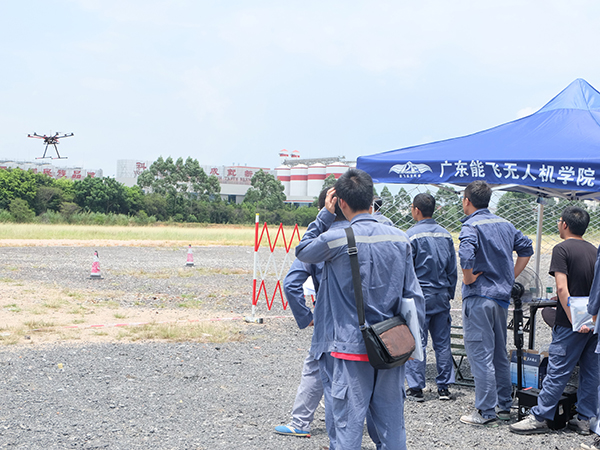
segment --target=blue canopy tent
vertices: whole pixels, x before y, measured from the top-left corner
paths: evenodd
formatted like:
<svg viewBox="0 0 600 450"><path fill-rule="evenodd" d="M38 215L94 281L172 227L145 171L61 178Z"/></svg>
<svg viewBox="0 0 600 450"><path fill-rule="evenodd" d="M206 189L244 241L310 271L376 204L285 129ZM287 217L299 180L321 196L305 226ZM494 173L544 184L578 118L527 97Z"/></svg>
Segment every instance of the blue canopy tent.
<svg viewBox="0 0 600 450"><path fill-rule="evenodd" d="M504 189L530 193L542 196L554 196L568 198L600 198L600 180L595 180L600 173L600 93L583 79L577 79L537 112L529 116L470 135L361 157L357 161L357 167L369 173L376 183L453 184L464 186L477 179L485 179L489 184L504 185Z"/></svg>
<svg viewBox="0 0 600 450"><path fill-rule="evenodd" d="M376 183L429 184L439 185L448 183L462 186L481 178L500 189L529 193L544 197L561 197L571 199L600 199L600 158L600 93L583 79L576 79L542 108L532 115L470 135L361 157L357 161L357 167L369 173ZM538 223L537 256L540 252L543 207L540 202L538 210ZM536 260L536 273L539 273L539 256Z"/></svg>

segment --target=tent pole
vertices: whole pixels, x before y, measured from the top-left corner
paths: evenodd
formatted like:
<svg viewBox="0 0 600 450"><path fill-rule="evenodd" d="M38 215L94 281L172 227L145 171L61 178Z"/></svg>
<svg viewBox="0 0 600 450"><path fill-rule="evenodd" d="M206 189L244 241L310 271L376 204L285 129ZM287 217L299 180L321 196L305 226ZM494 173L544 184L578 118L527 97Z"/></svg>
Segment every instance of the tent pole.
<svg viewBox="0 0 600 450"><path fill-rule="evenodd" d="M536 238L535 261L535 271L537 277L541 280L540 274L541 254L542 233L543 223L543 211L544 207L542 198L538 197L537 201L538 205L538 212L537 227ZM535 316L530 326L529 348L531 349L535 348L535 337L536 329ZM541 298L541 291L536 294Z"/></svg>
<svg viewBox="0 0 600 450"><path fill-rule="evenodd" d="M535 252L536 256L535 261L535 272L541 281L540 273L541 255L542 234L543 224L543 212L544 208L541 197L538 197L538 213L537 222L536 243L536 247ZM541 293L538 294L541 295Z"/></svg>

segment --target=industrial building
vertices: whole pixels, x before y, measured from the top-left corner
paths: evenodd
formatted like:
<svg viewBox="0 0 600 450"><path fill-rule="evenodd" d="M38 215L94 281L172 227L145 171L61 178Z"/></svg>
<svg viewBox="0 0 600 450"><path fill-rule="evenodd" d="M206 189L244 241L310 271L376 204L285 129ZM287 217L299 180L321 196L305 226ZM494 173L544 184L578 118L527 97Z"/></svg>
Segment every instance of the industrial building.
<svg viewBox="0 0 600 450"><path fill-rule="evenodd" d="M346 162L344 157L332 157L308 159L301 159L299 153L296 149L290 154L286 150L282 150L279 154L281 161L281 165L275 169L277 179L283 184L286 197L286 202L300 205L307 204L311 204L320 193L325 179L331 175L337 179L351 167L355 167L355 162Z"/></svg>
<svg viewBox="0 0 600 450"><path fill-rule="evenodd" d="M34 173L40 173L45 174L53 178L58 179L65 178L73 180L79 180L87 177L96 178L94 177L103 178L103 173L102 169L85 169L82 167L58 167L46 162L32 162L8 160L0 160L0 169L18 168L24 170L28 170Z"/></svg>
<svg viewBox="0 0 600 450"><path fill-rule="evenodd" d="M221 189L220 193L222 200L238 204L242 202L248 189L251 185L251 180L255 173L262 169L262 170L275 176L275 171L268 168L253 167L237 165L229 166L217 166L201 165L201 167L207 175L215 175L219 181ZM152 161L132 160L118 160L116 180L130 187L136 184L138 176L144 171L150 168Z"/></svg>
<svg viewBox="0 0 600 450"><path fill-rule="evenodd" d="M251 180L255 173L260 170L273 175L283 184L287 202L299 205L311 205L321 191L324 180L332 174L336 179L350 167L354 167L356 162L346 162L344 157L332 157L308 159L301 159L299 150L290 151L282 150L279 154L281 165L275 169L237 165L227 166L220 166L200 165L207 175L214 175L218 178L221 188L221 198L225 201L238 203L242 202L248 189L251 185ZM140 174L151 166L152 161L136 160L118 160L116 180L128 186L135 185Z"/></svg>

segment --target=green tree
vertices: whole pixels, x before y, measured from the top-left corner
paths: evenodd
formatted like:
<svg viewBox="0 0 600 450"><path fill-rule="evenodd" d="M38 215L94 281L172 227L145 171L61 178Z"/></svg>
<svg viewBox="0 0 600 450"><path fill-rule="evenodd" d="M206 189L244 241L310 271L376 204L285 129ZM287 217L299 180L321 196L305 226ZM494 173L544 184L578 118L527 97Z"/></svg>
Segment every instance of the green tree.
<svg viewBox="0 0 600 450"><path fill-rule="evenodd" d="M537 220L537 209L536 196L529 194L518 192L506 192L499 199L496 212L497 215L509 221L518 229L525 233L530 233L535 232Z"/></svg>
<svg viewBox="0 0 600 450"><path fill-rule="evenodd" d="M75 203L71 202L63 202L60 207L60 213L66 218L67 222L71 222L72 217L81 210L81 207Z"/></svg>
<svg viewBox="0 0 600 450"><path fill-rule="evenodd" d="M14 198L9 205L9 209L16 222L21 223L28 223L33 221L35 214L33 210L29 208L29 204L24 199L18 198Z"/></svg>
<svg viewBox="0 0 600 450"><path fill-rule="evenodd" d="M142 210L143 206L143 201L144 193L138 185L131 187L124 186L127 214L135 214Z"/></svg>
<svg viewBox="0 0 600 450"><path fill-rule="evenodd" d="M167 199L163 196L156 193L153 193L144 195L142 205L142 210L146 212L150 216L154 216L159 220L164 221L168 220Z"/></svg>
<svg viewBox="0 0 600 450"><path fill-rule="evenodd" d="M331 174L324 180L321 191L325 189L328 189L334 186L337 180L336 179L334 174Z"/></svg>
<svg viewBox="0 0 600 450"><path fill-rule="evenodd" d="M74 182L75 202L82 208L91 212L124 214L128 214L128 210L127 197L124 185L111 178L88 178Z"/></svg>
<svg viewBox="0 0 600 450"><path fill-rule="evenodd" d="M0 169L0 209L8 209L11 203L15 199L24 199L28 204L28 208L34 208L37 189L36 177L32 172L19 169Z"/></svg>
<svg viewBox="0 0 600 450"><path fill-rule="evenodd" d="M185 194L203 201L207 201L211 199L220 192L220 185L216 176L212 175L208 176L200 166L197 160L189 157L184 161L180 156L175 163L170 156L165 160L161 157L151 164L150 168L142 173L138 178L138 185L142 188L150 188L152 192L162 195L169 195Z"/></svg>
<svg viewBox="0 0 600 450"><path fill-rule="evenodd" d="M382 205L380 211L383 215L389 218L395 223L395 219L397 215L397 210L394 198L387 186L384 186L381 192Z"/></svg>
<svg viewBox="0 0 600 450"><path fill-rule="evenodd" d="M433 217L438 223L449 231L454 232L459 231L461 227L460 219L465 215L462 209L462 203L458 193L453 190L453 189L440 186L434 197L436 201L436 210Z"/></svg>
<svg viewBox="0 0 600 450"><path fill-rule="evenodd" d="M394 198L394 208L396 212L392 217L388 216L400 229L405 230L412 226L413 222L411 211L412 199L406 190L402 187L399 191Z"/></svg>
<svg viewBox="0 0 600 450"><path fill-rule="evenodd" d="M261 169L254 174L251 180L251 186L246 193L244 200L245 203L253 204L258 208L262 208L271 211L283 208L285 199L284 188L283 184L272 175L265 172Z"/></svg>
<svg viewBox="0 0 600 450"><path fill-rule="evenodd" d="M63 201L63 193L61 189L57 187L47 186L41 186L37 188L35 200L35 210L37 214L42 214L48 210L56 211L60 211L60 206Z"/></svg>
<svg viewBox="0 0 600 450"><path fill-rule="evenodd" d="M73 202L75 197L74 186L74 181L64 178L54 180L53 186L61 189L63 201L68 202Z"/></svg>

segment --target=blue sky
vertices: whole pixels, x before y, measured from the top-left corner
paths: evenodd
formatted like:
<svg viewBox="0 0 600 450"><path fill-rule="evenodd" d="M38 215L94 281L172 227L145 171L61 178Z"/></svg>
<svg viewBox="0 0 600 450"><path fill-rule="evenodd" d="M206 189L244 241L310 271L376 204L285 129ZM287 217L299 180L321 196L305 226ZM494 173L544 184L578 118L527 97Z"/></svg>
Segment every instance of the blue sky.
<svg viewBox="0 0 600 450"><path fill-rule="evenodd" d="M26 137L28 133L73 132L76 136L64 140L58 148L69 158L58 165L83 165L87 168L103 168L105 176L116 174L116 159L155 159L159 156L191 156L203 164L277 167L279 150L299 150L304 158L342 155L349 158L472 133L535 112L576 78L583 78L600 90L600 59L594 53L600 42L600 1L575 1L376 1L280 1L26 0L0 2L0 158L31 160L43 153L41 142Z"/></svg>

